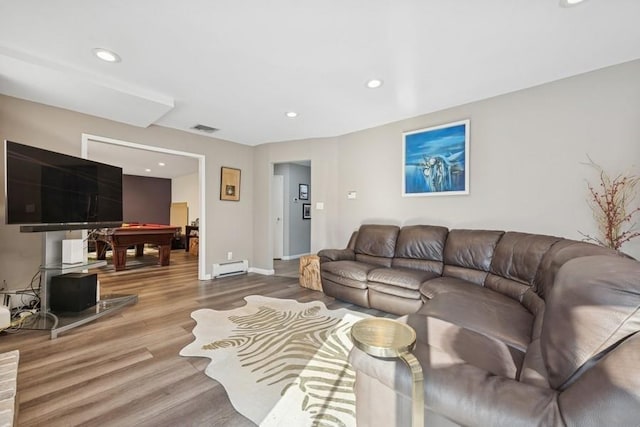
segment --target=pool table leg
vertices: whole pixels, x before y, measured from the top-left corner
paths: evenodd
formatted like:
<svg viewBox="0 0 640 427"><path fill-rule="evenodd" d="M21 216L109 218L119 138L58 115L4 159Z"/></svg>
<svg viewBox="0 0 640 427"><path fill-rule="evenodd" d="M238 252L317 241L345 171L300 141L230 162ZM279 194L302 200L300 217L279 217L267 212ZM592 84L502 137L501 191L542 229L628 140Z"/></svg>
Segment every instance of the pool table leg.
<svg viewBox="0 0 640 427"><path fill-rule="evenodd" d="M105 260L106 256L107 246L105 242L101 240L95 240L97 260Z"/></svg>
<svg viewBox="0 0 640 427"><path fill-rule="evenodd" d="M166 245L160 245L158 246L159 250L159 259L158 263L162 266L166 266L170 264L170 260L171 246L170 244Z"/></svg>
<svg viewBox="0 0 640 427"><path fill-rule="evenodd" d="M144 252L144 243L140 243L142 244L136 244L135 247L136 250L135 255L136 257L140 257L143 256Z"/></svg>
<svg viewBox="0 0 640 427"><path fill-rule="evenodd" d="M127 246L113 246L113 263L116 271L120 271L125 269L126 265Z"/></svg>

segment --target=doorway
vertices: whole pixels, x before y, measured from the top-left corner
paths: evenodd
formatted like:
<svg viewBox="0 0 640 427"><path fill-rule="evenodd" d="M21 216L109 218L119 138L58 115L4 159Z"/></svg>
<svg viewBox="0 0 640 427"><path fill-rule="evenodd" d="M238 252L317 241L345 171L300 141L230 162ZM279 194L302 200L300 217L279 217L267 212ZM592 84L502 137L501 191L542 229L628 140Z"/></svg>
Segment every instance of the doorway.
<svg viewBox="0 0 640 427"><path fill-rule="evenodd" d="M146 145L87 134L82 134L81 150L81 158L89 158L89 144L106 144L120 148L127 147L136 150L142 150L153 153L161 153L195 159L197 160L197 169L199 188L200 218L199 221L199 234L206 237L206 196L205 169L205 155ZM204 280L209 279L206 272L206 239L201 239L199 243L198 272L198 280Z"/></svg>
<svg viewBox="0 0 640 427"><path fill-rule="evenodd" d="M311 183L311 160L276 163L273 166L271 200L271 224L273 231L273 258L280 261L274 263L274 269L278 275L278 266L282 266L284 262L297 265L297 259L310 253L311 239L311 203L313 191Z"/></svg>

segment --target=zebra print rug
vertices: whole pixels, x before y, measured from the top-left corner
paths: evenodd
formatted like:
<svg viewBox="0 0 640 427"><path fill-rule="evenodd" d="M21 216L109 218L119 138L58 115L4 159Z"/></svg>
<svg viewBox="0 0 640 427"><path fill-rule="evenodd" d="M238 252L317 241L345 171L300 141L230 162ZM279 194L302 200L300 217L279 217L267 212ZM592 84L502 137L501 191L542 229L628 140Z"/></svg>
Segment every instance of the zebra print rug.
<svg viewBox="0 0 640 427"><path fill-rule="evenodd" d="M204 309L193 312L191 316L197 323L193 331L196 340L180 351L181 356L206 357L212 359L204 372L224 386L235 409L257 424L263 426L355 426L355 398L353 390L355 374L347 362L348 353L352 346L349 336L351 324L368 315L344 309L328 310L322 302L300 303L296 301L248 295L246 306L227 311Z"/></svg>

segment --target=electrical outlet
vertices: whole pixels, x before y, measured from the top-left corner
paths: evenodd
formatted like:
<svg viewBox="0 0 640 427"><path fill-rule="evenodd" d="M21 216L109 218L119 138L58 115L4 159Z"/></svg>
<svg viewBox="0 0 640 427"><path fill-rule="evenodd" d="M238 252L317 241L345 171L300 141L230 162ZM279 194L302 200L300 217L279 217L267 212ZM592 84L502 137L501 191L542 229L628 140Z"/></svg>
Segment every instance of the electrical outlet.
<svg viewBox="0 0 640 427"><path fill-rule="evenodd" d="M227 252L227 260L229 260L229 261L233 259L233 253L231 252Z"/></svg>
<svg viewBox="0 0 640 427"><path fill-rule="evenodd" d="M8 308L15 308L28 307L35 303L36 297L29 293L25 293L12 291L11 293L6 293L5 295L9 296L9 303Z"/></svg>

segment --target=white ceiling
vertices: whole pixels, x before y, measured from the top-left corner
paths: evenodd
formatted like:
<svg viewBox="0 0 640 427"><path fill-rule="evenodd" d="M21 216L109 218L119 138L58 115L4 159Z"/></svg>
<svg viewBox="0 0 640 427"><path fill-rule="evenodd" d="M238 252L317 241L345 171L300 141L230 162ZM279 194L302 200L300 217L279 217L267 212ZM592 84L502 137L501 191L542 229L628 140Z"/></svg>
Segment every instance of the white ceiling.
<svg viewBox="0 0 640 427"><path fill-rule="evenodd" d="M221 129L212 136L248 145L316 137L335 136L509 92L634 59L640 58L640 0L588 0L577 7L561 8L558 0L270 0L135 0L5 0L0 2L0 93L144 127L154 124L187 131L198 122ZM111 49L123 58L116 65L98 61L91 52L96 46ZM378 90L366 89L365 81L374 77L384 79L384 85ZM295 120L284 116L290 109L300 114Z"/></svg>
<svg viewBox="0 0 640 427"><path fill-rule="evenodd" d="M110 144L89 139L87 153L87 158L93 160L104 163L121 167L124 174L171 179L188 175L193 174L198 172L198 160L195 158L139 149L125 146Z"/></svg>

